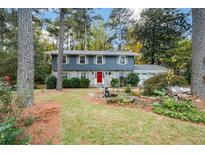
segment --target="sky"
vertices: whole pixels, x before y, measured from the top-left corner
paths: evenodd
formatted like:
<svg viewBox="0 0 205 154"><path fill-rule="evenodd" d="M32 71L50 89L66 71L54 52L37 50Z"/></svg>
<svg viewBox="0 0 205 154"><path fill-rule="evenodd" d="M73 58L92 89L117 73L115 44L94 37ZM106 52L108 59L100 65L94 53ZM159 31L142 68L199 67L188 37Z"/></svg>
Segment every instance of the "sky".
<svg viewBox="0 0 205 154"><path fill-rule="evenodd" d="M110 14L111 14L112 8L97 8L93 10L96 12L94 13L101 15L105 21L108 21ZM54 19L59 15L50 11L46 11L48 12L44 13L43 17L51 19ZM139 15L142 9L136 8L134 9L133 9L136 16L140 16ZM185 9L179 9L183 12L186 13L190 11L192 9L187 8ZM190 18L191 20L191 17Z"/></svg>
<svg viewBox="0 0 205 154"><path fill-rule="evenodd" d="M110 8L99 8L97 9L98 8L94 9L95 13L101 15L106 22L109 18L110 13L111 14L112 9ZM59 15L51 11L47 11L41 15L45 18L54 19Z"/></svg>
<svg viewBox="0 0 205 154"><path fill-rule="evenodd" d="M108 21L110 15L112 10L111 8L100 8L102 9L98 8L100 9L95 9L95 11L98 15L99 13L105 21Z"/></svg>
<svg viewBox="0 0 205 154"><path fill-rule="evenodd" d="M108 22L110 14L111 14L112 10L112 8L95 8L94 10L96 15L101 15L101 17L105 20L103 21ZM58 13L54 13L54 12L50 10L51 11L48 11L44 13L43 13L42 17L44 18L48 18L52 20L59 16L59 14ZM133 17L130 17L138 20L140 18L140 14L143 9L141 8L142 9L138 8L132 8L133 12L134 10ZM190 12L192 10L187 8L185 9L181 9L180 8L181 12L186 13ZM192 18L190 15L189 20L189 22L192 23ZM116 41L113 45L114 45L114 46L118 44Z"/></svg>

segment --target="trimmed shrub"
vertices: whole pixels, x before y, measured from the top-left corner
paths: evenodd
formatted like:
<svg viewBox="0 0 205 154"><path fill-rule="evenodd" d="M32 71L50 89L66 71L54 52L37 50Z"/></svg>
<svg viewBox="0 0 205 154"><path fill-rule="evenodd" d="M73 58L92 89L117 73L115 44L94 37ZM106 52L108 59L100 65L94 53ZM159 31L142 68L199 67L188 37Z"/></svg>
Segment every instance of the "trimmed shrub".
<svg viewBox="0 0 205 154"><path fill-rule="evenodd" d="M70 88L80 88L80 79L78 78L71 78L70 81Z"/></svg>
<svg viewBox="0 0 205 154"><path fill-rule="evenodd" d="M118 87L119 87L119 80L117 79L112 79L111 82L111 86L115 88Z"/></svg>
<svg viewBox="0 0 205 154"><path fill-rule="evenodd" d="M168 86L167 73L163 73L156 75L150 78L144 82L144 94L147 95L155 95L157 94L153 91L157 90L160 91L164 90L164 91L168 92ZM175 76L172 78L171 77L170 84L173 86L184 86L188 85L188 83L185 77L177 75L173 75Z"/></svg>
<svg viewBox="0 0 205 154"><path fill-rule="evenodd" d="M86 78L82 78L84 79L80 79L80 87L83 88L89 88L90 82L90 80Z"/></svg>
<svg viewBox="0 0 205 154"><path fill-rule="evenodd" d="M63 88L70 88L71 86L71 79L65 78L64 80L63 78L63 83L62 84Z"/></svg>
<svg viewBox="0 0 205 154"><path fill-rule="evenodd" d="M139 74L135 73L131 72L133 73L128 74L127 78L125 80L126 85L129 84L133 87L137 86L140 80L138 75Z"/></svg>
<svg viewBox="0 0 205 154"><path fill-rule="evenodd" d="M131 93L131 89L130 86L126 86L125 89L125 93Z"/></svg>
<svg viewBox="0 0 205 154"><path fill-rule="evenodd" d="M47 89L55 89L56 87L57 82L57 78L55 76L51 75L50 75L46 77L45 83L47 87Z"/></svg>

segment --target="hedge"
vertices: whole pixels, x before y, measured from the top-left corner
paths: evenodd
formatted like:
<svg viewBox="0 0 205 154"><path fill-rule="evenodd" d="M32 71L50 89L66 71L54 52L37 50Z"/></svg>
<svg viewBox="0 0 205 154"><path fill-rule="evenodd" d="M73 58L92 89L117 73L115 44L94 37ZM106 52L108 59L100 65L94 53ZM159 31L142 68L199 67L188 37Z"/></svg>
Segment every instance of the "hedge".
<svg viewBox="0 0 205 154"><path fill-rule="evenodd" d="M56 87L57 82L57 78L55 76L51 75L50 75L46 77L45 83L47 87L47 89L55 89Z"/></svg>

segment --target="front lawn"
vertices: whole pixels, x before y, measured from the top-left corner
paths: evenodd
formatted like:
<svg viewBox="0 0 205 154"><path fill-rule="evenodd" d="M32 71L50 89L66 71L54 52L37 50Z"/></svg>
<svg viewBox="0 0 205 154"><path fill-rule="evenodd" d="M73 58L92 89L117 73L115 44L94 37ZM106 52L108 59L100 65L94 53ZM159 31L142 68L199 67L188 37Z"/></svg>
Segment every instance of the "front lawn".
<svg viewBox="0 0 205 154"><path fill-rule="evenodd" d="M59 102L61 107L60 112L60 125L61 143L64 144L205 144L205 126L201 126L201 125L169 118L164 116L149 112L146 112L140 109L134 108L116 107L91 101L88 97L88 94L91 93L96 92L97 89L70 89L63 92L55 92L55 95L47 93L50 91L46 90L42 95L38 90L34 93L38 94L35 96L37 101L44 100L53 100Z"/></svg>

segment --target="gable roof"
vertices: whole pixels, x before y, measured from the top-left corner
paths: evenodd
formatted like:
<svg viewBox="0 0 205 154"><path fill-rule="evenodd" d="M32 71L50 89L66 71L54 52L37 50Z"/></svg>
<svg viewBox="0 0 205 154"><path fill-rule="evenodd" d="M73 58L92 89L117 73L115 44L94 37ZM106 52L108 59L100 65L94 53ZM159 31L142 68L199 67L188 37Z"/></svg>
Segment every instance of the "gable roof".
<svg viewBox="0 0 205 154"><path fill-rule="evenodd" d="M134 66L134 70L161 70L166 71L169 70L165 67L159 65L151 64L137 64L135 65Z"/></svg>
<svg viewBox="0 0 205 154"><path fill-rule="evenodd" d="M76 50L64 50L64 54L71 55L114 55L112 56L119 55L132 56L136 56L141 55L133 52L123 51L92 51ZM49 54L53 55L57 55L58 53L58 52L56 49L55 51L47 52Z"/></svg>

